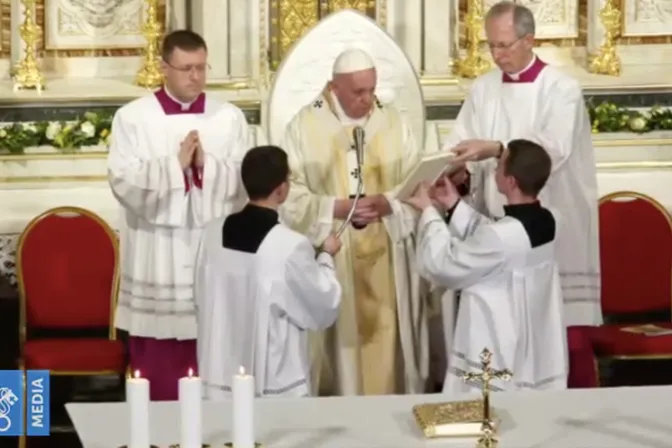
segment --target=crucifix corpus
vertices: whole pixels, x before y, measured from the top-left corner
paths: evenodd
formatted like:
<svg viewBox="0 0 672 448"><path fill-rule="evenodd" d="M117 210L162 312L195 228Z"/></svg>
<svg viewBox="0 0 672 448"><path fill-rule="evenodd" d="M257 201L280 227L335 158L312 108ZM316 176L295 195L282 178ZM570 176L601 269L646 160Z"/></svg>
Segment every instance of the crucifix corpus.
<svg viewBox="0 0 672 448"><path fill-rule="evenodd" d="M492 380L497 379L508 381L512 378L512 374L508 369L500 370L496 370L491 367L491 363L492 353L485 347L480 355L482 372L466 373L462 376L463 381L470 383L479 383L481 387L483 399L483 420L481 428L481 436L478 441L478 448L494 448L498 445L495 436L495 428L490 416L490 389Z"/></svg>

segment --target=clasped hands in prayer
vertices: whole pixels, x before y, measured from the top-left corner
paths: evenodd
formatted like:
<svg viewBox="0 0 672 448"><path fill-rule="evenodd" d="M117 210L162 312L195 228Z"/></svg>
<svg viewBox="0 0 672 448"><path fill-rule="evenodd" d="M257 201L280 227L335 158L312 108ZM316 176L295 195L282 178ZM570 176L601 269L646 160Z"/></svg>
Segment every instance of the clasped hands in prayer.
<svg viewBox="0 0 672 448"><path fill-rule="evenodd" d="M187 135L185 139L181 142L178 154L178 159L182 169L185 170L191 166L198 168L202 168L205 160L205 154L203 150L197 130L192 130Z"/></svg>

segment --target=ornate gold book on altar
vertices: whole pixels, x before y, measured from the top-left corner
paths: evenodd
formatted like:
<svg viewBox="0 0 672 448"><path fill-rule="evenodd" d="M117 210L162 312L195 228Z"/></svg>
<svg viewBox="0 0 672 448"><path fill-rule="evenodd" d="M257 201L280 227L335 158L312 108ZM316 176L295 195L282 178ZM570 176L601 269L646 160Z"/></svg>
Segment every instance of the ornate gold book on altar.
<svg viewBox="0 0 672 448"><path fill-rule="evenodd" d="M445 437L479 437L481 433L481 428L483 421L483 401L479 400L471 401L435 403L417 405L413 407L413 413L418 424L426 437L430 438ZM493 409L490 416L495 428L497 425L497 417Z"/></svg>

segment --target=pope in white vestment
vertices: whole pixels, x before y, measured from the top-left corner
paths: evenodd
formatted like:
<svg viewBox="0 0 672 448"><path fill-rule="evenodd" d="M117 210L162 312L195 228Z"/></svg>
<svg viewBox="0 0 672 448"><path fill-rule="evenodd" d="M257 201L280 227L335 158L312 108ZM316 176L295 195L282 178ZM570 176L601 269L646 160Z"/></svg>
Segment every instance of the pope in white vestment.
<svg viewBox="0 0 672 448"><path fill-rule="evenodd" d="M376 74L374 63L368 54L360 50L347 50L336 59L333 79L313 103L306 106L290 122L286 131L283 146L288 153L293 177L290 195L281 212L283 221L309 238L318 248L330 233L337 230L345 219L356 189L358 174L352 129L360 125L364 131L364 161L362 173L366 196L360 200L351 226L343 234L343 249L336 257L337 274L343 289L341 310L335 327L314 339L315 376L320 378L319 390L321 394L366 395L424 392L428 368L427 334L425 306L419 298L419 278L412 266L414 258L414 232L417 216L411 208L394 199L396 189L416 163L420 154L409 127L396 108L381 103L375 98Z"/></svg>
<svg viewBox="0 0 672 448"><path fill-rule="evenodd" d="M166 36L163 47L166 84L156 92L133 101L119 109L113 119L108 164L109 182L113 193L122 207L120 233L120 288L115 317L115 326L128 332L131 368L150 380L151 400L177 400L177 380L196 367L196 315L193 291L195 257L199 238L204 225L240 206L245 196L239 183L239 165L247 148L247 125L242 110L231 104L218 102L203 93L207 63L207 49L201 37L190 31L177 31Z"/></svg>
<svg viewBox="0 0 672 448"><path fill-rule="evenodd" d="M492 7L486 19L486 33L491 51L498 68L476 79L473 83L444 148L457 150L464 160L475 161L469 165L471 195L475 207L492 217L504 217L503 196L497 192L494 177L496 160L491 157L499 151L500 145L517 138L525 138L539 143L550 153L553 164L552 174L540 197L543 204L558 211L562 217L558 230L556 254L560 269L566 320L568 325L599 325L602 321L600 301L600 273L597 206L598 198L595 162L590 123L580 84L557 68L548 65L532 53L535 27L533 15L529 9L511 2L503 2Z"/></svg>
<svg viewBox="0 0 672 448"><path fill-rule="evenodd" d="M199 332L198 344L199 372L205 387L205 399L222 400L230 396L233 377L243 368L246 373L254 376L256 395L262 397L294 397L310 395L310 368L307 330L318 331L331 326L336 319L341 296L341 289L336 277L333 257L340 249L340 241L330 236L317 254L308 238L279 223L277 208L286 199L289 188L289 167L286 153L276 146L261 146L249 151L242 162L241 175L250 201L241 212L230 215L222 224L219 220L209 224L199 250L196 286Z"/></svg>
<svg viewBox="0 0 672 448"><path fill-rule="evenodd" d="M492 385L493 390L522 389L566 389L568 369L566 333L564 325L560 281L555 255L556 220L551 212L541 206L536 196L551 172L551 160L542 147L528 141L514 140L499 160L496 177L498 188L508 198L504 217L495 222L480 214L460 198L450 180L446 179L436 198L447 212L442 217L433 206L428 192L423 186L409 202L423 211L418 224L418 267L422 275L438 285L460 291L460 305L443 393L458 393L481 388L480 384L464 383L464 374L481 370L480 354L485 347L493 353L492 367L497 370L507 369L514 374L511 382L496 380Z"/></svg>

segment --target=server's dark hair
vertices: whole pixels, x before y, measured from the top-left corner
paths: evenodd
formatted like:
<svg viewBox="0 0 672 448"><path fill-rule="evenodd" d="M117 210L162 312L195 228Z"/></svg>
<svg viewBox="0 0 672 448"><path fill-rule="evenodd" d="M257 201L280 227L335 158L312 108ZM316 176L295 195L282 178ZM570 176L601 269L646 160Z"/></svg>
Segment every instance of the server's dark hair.
<svg viewBox="0 0 672 448"><path fill-rule="evenodd" d="M241 171L242 182L250 200L259 200L268 198L280 185L289 180L290 171L287 153L278 146L267 145L253 148L245 155L242 162Z"/></svg>
<svg viewBox="0 0 672 448"><path fill-rule="evenodd" d="M549 155L543 147L533 142L521 139L509 141L507 146L508 154L504 162L504 173L512 177L516 180L518 187L522 193L528 196L537 196L545 185L550 175L552 163Z"/></svg>

